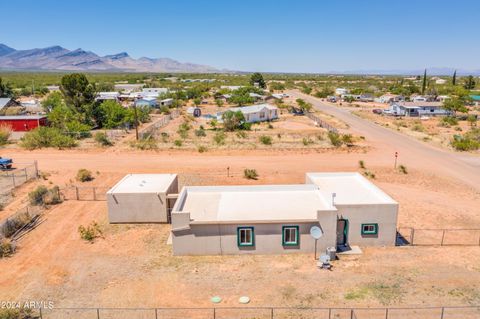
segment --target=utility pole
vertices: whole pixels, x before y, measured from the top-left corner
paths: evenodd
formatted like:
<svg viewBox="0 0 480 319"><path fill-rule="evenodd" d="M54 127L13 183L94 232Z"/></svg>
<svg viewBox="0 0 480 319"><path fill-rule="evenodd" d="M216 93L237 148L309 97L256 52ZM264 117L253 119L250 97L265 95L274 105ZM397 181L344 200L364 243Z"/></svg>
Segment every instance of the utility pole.
<svg viewBox="0 0 480 319"><path fill-rule="evenodd" d="M136 135L136 139L137 141L139 140L138 125L138 118L136 105L134 104L133 106L134 110L135 126Z"/></svg>

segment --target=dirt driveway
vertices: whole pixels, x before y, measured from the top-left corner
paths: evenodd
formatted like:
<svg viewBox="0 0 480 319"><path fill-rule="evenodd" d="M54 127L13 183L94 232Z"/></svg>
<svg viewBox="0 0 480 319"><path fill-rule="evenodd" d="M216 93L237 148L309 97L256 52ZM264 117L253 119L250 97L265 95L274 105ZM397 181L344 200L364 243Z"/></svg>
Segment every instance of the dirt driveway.
<svg viewBox="0 0 480 319"><path fill-rule="evenodd" d="M348 110L330 105L321 101L317 98L295 91L290 91L289 94L296 98L301 98L313 104L314 108L334 116L348 124L351 131L365 137L375 148L375 152L378 156L377 161L389 161L393 166L394 153L399 152L399 161L408 167L413 167L426 170L432 173L445 174L460 180L463 182L480 191L480 156L473 155L465 153L456 153L449 151L440 149L419 141L413 138L380 126L354 115Z"/></svg>

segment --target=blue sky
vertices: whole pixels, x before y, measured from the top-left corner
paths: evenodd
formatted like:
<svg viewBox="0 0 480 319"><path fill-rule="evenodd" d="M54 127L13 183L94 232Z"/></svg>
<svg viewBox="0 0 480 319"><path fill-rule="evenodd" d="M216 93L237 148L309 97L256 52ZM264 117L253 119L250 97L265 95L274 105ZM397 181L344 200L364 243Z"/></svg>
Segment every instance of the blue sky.
<svg viewBox="0 0 480 319"><path fill-rule="evenodd" d="M479 21L480 1L476 0L289 0L181 0L157 1L57 0L1 0L0 42L19 49L60 45L70 49L81 48L90 50L102 55L127 51L132 57L169 57L184 62L200 63L235 70L260 71L312 72L378 69L422 69L426 67L451 67L469 69L480 69L480 25Z"/></svg>

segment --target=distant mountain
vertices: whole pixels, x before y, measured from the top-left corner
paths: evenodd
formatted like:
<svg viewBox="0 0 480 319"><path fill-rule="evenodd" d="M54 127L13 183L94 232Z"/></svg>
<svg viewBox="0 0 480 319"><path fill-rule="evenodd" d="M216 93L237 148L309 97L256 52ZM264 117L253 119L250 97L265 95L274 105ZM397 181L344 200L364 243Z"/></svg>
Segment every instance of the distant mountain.
<svg viewBox="0 0 480 319"><path fill-rule="evenodd" d="M135 59L129 56L126 52L110 55L100 56L90 51L86 51L80 48L72 51L59 46L26 50L16 50L0 43L0 69L9 70L53 70L76 71L106 71L119 72L123 71L134 72L176 72L199 73L222 72L214 67L190 63L182 63L172 59L166 58L149 58L143 57L139 59Z"/></svg>
<svg viewBox="0 0 480 319"><path fill-rule="evenodd" d="M367 70L362 70L336 71L331 71L327 74L344 74L363 75L367 74L372 75L400 75L404 76L411 75L423 75L425 69L411 70L405 70L395 69L391 70L379 69L365 69ZM476 70L471 70L459 69L444 67L441 68L437 67L432 67L427 69L427 74L434 76L440 76L445 75L449 76L453 75L453 74L456 69L458 75L471 75L480 76L480 69Z"/></svg>

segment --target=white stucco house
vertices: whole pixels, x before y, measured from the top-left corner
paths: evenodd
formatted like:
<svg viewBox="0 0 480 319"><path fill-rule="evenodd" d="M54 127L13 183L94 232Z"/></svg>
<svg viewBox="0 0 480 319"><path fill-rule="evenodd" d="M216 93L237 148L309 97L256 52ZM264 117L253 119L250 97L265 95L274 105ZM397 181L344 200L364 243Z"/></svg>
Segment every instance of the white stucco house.
<svg viewBox="0 0 480 319"><path fill-rule="evenodd" d="M389 109L385 113L385 114L397 116L406 116L410 117L425 116L444 116L451 115L451 112L442 108L443 103L439 102L397 102L391 104Z"/></svg>
<svg viewBox="0 0 480 319"><path fill-rule="evenodd" d="M278 108L274 105L269 104L265 103L266 104L251 105L253 106L237 107L228 109L228 111L232 111L234 112L241 111L245 118L245 122L250 123L275 120L279 118L279 112ZM224 112L220 112L216 114L217 121L222 122L222 116Z"/></svg>

